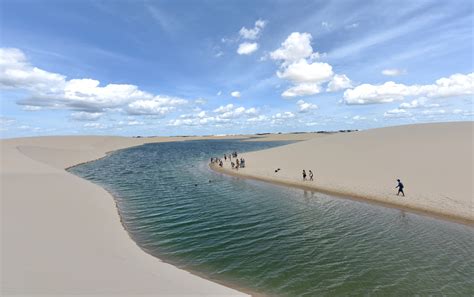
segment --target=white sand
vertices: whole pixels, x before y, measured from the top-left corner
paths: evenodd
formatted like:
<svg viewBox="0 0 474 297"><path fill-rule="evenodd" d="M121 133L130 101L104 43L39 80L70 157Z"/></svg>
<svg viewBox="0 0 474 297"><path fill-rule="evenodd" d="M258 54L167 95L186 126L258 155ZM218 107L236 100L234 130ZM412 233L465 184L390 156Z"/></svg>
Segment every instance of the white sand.
<svg viewBox="0 0 474 297"><path fill-rule="evenodd" d="M474 222L473 196L473 171L474 165L473 150L474 122L456 122L454 123L443 123L411 125L376 129L358 132L327 135L306 141L243 155L246 160L246 168L231 171L229 161L225 165L224 171L231 174L293 186L310 188L320 191L371 201L376 201L390 206L422 212L471 224ZM406 197L396 196L396 178L401 179L405 186ZM302 182L302 169L313 170L315 177L315 181ZM278 168L282 168L277 174L273 171Z"/></svg>
<svg viewBox="0 0 474 297"><path fill-rule="evenodd" d="M47 137L1 140L1 211L2 215L1 258L1 295L30 296L35 295L56 296L134 296L138 295L167 296L224 296L245 295L237 291L204 279L165 263L141 250L131 239L122 226L112 197L102 188L65 171L66 167L102 157L106 152L151 141L183 140L183 138L135 139L119 137Z"/></svg>

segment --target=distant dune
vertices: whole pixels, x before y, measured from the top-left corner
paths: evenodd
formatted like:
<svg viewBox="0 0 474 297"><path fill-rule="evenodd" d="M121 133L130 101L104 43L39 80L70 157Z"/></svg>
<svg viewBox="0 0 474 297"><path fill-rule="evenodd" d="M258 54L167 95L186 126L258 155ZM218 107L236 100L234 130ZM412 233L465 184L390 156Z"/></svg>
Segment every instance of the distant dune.
<svg viewBox="0 0 474 297"><path fill-rule="evenodd" d="M388 205L420 211L470 223L474 223L473 200L473 136L474 126L473 122L442 123L410 125L375 129L357 132L332 134L306 141L262 151L249 153L242 155L246 160L246 168L233 171L227 161L223 169L226 173L294 186L305 187L320 191L356 198L380 202ZM302 181L302 169L312 170L316 176L314 182ZM396 196L397 177L401 179L405 186L406 197ZM276 168L282 169L275 173ZM213 166L217 170L223 170Z"/></svg>

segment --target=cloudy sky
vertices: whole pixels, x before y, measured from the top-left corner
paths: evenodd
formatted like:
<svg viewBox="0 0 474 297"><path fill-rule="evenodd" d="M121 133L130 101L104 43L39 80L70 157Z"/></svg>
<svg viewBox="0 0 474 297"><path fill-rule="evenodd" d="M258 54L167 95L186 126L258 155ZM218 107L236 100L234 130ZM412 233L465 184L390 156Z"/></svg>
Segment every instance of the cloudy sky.
<svg viewBox="0 0 474 297"><path fill-rule="evenodd" d="M474 84L473 63L473 1L274 1L219 0L135 1L50 1L0 0L0 80L1 96L0 137L71 134L168 135L307 131L369 128L422 122L472 120Z"/></svg>

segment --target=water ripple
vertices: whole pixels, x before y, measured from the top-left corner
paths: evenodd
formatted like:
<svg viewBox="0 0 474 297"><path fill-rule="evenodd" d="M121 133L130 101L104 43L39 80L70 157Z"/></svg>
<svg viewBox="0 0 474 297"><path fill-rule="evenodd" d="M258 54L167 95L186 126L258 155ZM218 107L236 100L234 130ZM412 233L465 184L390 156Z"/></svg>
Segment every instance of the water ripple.
<svg viewBox="0 0 474 297"><path fill-rule="evenodd" d="M282 143L269 143L226 141L195 141L193 142L152 144L121 151L100 160L73 168L73 172L105 187L115 194L122 219L128 230L140 246L150 253L173 262L177 266L204 273L210 277L248 288L252 291L279 296L339 296L343 295L392 296L419 295L446 295L469 296L474 292L474 256L474 233L471 228L399 211L315 193L270 185L254 181L232 178L214 173L207 168L207 158L232 151L246 151L268 148Z"/></svg>

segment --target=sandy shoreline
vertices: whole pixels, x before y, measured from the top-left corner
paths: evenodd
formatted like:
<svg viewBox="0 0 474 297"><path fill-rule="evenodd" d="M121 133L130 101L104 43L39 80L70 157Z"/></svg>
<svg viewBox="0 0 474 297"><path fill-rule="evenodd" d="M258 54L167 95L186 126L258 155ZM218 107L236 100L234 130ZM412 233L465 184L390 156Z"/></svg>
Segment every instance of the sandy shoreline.
<svg viewBox="0 0 474 297"><path fill-rule="evenodd" d="M285 146L257 152L241 154L246 160L247 166L238 170L231 169L230 162L224 162L224 169L212 164L211 168L221 173L315 191L365 201L424 214L469 225L474 225L473 197L473 132L474 124L470 122L458 122L415 125L383 128L345 134L335 134ZM398 177L405 183L407 197L396 196L395 184ZM303 181L301 175L302 169L315 171L315 182ZM280 172L274 173L276 168L281 168Z"/></svg>
<svg viewBox="0 0 474 297"><path fill-rule="evenodd" d="M2 263L1 296L41 294L45 295L104 296L130 295L227 296L240 296L245 294L177 268L146 253L139 248L122 226L114 199L104 188L69 173L64 169L101 158L114 151L153 142L181 141L211 139L232 139L250 137L238 135L218 137L173 137L133 138L109 136L63 136L37 137L0 140L0 158L2 230L2 242L1 247ZM275 140L299 140L315 138L316 134L287 134L287 136L278 135ZM272 140L272 135L252 136L254 138Z"/></svg>

